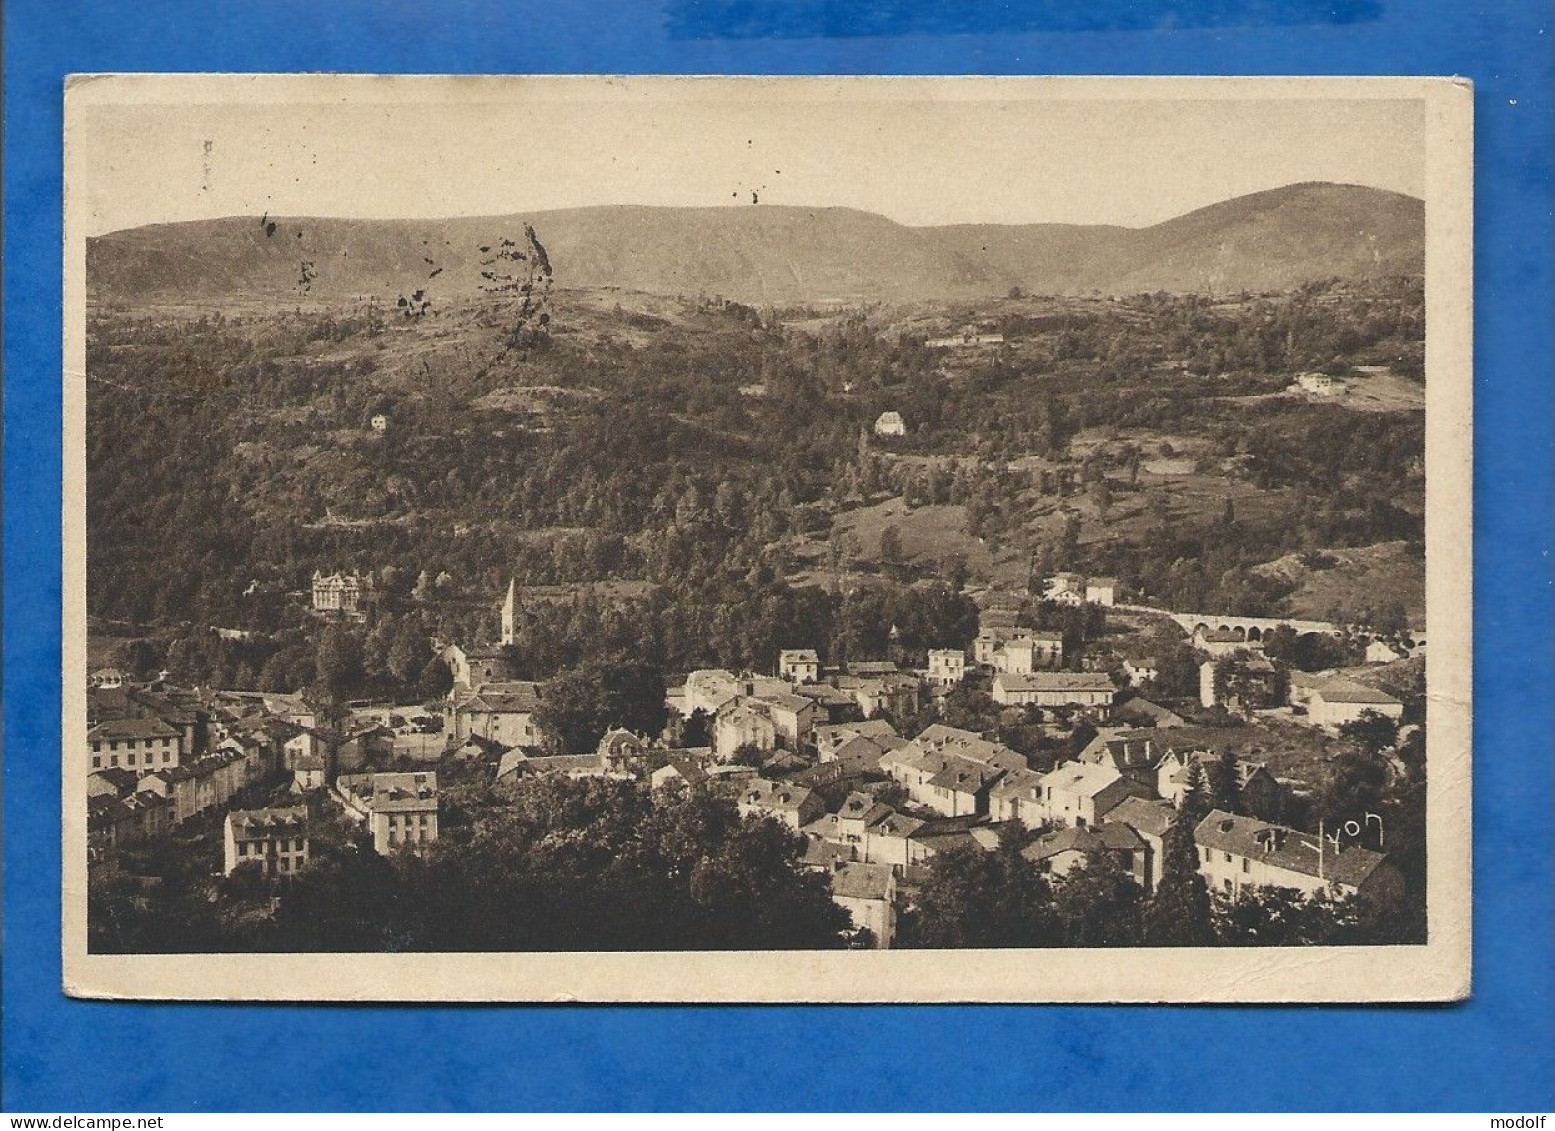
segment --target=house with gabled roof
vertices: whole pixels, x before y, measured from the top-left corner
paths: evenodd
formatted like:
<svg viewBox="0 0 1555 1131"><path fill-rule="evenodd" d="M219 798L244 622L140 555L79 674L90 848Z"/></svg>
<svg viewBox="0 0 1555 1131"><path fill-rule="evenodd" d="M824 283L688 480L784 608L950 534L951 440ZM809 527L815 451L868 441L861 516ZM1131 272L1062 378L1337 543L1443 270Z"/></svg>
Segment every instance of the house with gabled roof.
<svg viewBox="0 0 1555 1131"><path fill-rule="evenodd" d="M1022 856L1045 872L1062 878L1077 868L1083 868L1099 854L1110 854L1124 873L1131 876L1143 888L1146 883L1145 863L1146 849L1144 841L1126 824L1103 824L1095 827L1070 827L1057 829L1042 835L1022 849Z"/></svg>
<svg viewBox="0 0 1555 1131"><path fill-rule="evenodd" d="M1033 706L1041 708L1083 708L1105 718L1116 698L1116 689L1107 673L1096 672L1052 672L1041 671L1027 674L997 673L993 680L992 699L1002 706Z"/></svg>
<svg viewBox="0 0 1555 1131"><path fill-rule="evenodd" d="M1170 802L1139 797L1126 797L1109 811L1103 821L1103 827L1115 824L1125 825L1137 834L1145 846L1142 887L1153 892L1160 882L1162 862L1164 858L1164 837L1178 819L1178 811Z"/></svg>
<svg viewBox="0 0 1555 1131"><path fill-rule="evenodd" d="M821 761L828 760L836 751L849 742L859 737L874 738L886 737L897 738L897 732L888 719L871 719L854 722L837 724L822 724L815 727L812 734L812 742Z"/></svg>
<svg viewBox="0 0 1555 1131"><path fill-rule="evenodd" d="M876 821L866 829L862 856L866 862L883 863L899 869L921 863L929 857L921 842L915 839L916 834L927 824L926 820L898 812L893 812Z"/></svg>
<svg viewBox="0 0 1555 1131"><path fill-rule="evenodd" d="M817 682L820 677L820 663L817 651L811 647L800 649L783 649L779 652L778 676L787 682L796 684Z"/></svg>
<svg viewBox="0 0 1555 1131"><path fill-rule="evenodd" d="M497 742L509 747L537 748L543 744L544 738L537 719L542 689L540 684L530 681L507 680L483 682L469 688L454 687L444 705L445 732L457 743L472 735Z"/></svg>
<svg viewBox="0 0 1555 1131"><path fill-rule="evenodd" d="M848 912L856 930L867 930L872 934L875 948L888 949L894 944L896 933L896 877L890 866L858 862L838 862L831 875L831 889L833 901Z"/></svg>
<svg viewBox="0 0 1555 1131"><path fill-rule="evenodd" d="M1040 783L1042 811L1045 822L1058 826L1091 827L1100 822L1111 809L1127 797L1151 795L1147 788L1124 776L1112 765L1097 765L1081 762L1065 762L1043 775Z"/></svg>
<svg viewBox="0 0 1555 1131"><path fill-rule="evenodd" d="M140 773L156 768L170 768L178 766L184 758L183 733L159 716L127 715L123 717L103 718L90 727L87 734L91 770L121 768Z"/></svg>
<svg viewBox="0 0 1555 1131"><path fill-rule="evenodd" d="M435 770L339 775L334 784L335 794L349 814L366 822L371 833L375 850L382 855L391 855L406 846L419 852L439 837L439 798L438 779Z"/></svg>
<svg viewBox="0 0 1555 1131"><path fill-rule="evenodd" d="M778 728L771 712L763 700L741 697L730 702L721 709L714 720L712 737L715 756L721 761L728 762L734 759L741 748L749 747L765 752L778 748Z"/></svg>
<svg viewBox="0 0 1555 1131"><path fill-rule="evenodd" d="M1166 754L1154 730L1104 729L1080 752L1077 760L1093 765L1110 765L1123 774L1152 789L1156 789L1156 766Z"/></svg>
<svg viewBox="0 0 1555 1131"><path fill-rule="evenodd" d="M765 709L775 728L778 745L789 750L796 750L809 743L812 731L821 717L821 709L812 699L785 692L765 692L756 697Z"/></svg>
<svg viewBox="0 0 1555 1131"><path fill-rule="evenodd" d="M1028 768L1010 770L994 784L989 793L989 818L996 822L1017 822L1028 828L1039 828L1046 820L1045 810L1040 791L1042 773Z"/></svg>
<svg viewBox="0 0 1555 1131"><path fill-rule="evenodd" d="M1346 723L1358 721L1368 710L1397 721L1403 717L1403 705L1401 701L1377 689L1337 676L1307 676L1302 673L1292 673L1291 682L1291 702L1305 707L1307 720L1316 725L1335 730Z"/></svg>
<svg viewBox="0 0 1555 1131"><path fill-rule="evenodd" d="M242 864L256 863L265 876L292 876L307 864L310 852L309 817L306 806L289 807L229 811L224 818L224 837L223 874L229 875Z"/></svg>
<svg viewBox="0 0 1555 1131"><path fill-rule="evenodd" d="M909 794L929 808L950 817L988 813L989 792L1006 771L954 754L939 755L938 768L918 790L909 789Z"/></svg>
<svg viewBox="0 0 1555 1131"><path fill-rule="evenodd" d="M797 832L825 812L825 805L820 795L805 787L786 782L777 782L762 778L755 778L743 785L736 805L741 816L769 816Z"/></svg>
<svg viewBox="0 0 1555 1131"><path fill-rule="evenodd" d="M1194 837L1200 856L1200 870L1211 888L1236 899L1249 888L1266 887L1289 888L1311 897L1325 892L1341 896L1364 895L1387 905L1402 897L1403 878L1385 854L1346 841L1246 817L1214 810L1195 827Z"/></svg>

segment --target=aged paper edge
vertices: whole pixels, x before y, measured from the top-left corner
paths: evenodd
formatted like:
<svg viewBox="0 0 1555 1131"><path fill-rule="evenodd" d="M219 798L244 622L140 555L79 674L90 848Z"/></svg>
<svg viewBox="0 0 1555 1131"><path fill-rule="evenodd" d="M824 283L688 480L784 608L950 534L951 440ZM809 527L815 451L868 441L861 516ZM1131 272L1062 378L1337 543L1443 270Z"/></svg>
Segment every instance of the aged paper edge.
<svg viewBox="0 0 1555 1131"><path fill-rule="evenodd" d="M62 951L65 993L76 997L163 1000L758 1003L763 1002L1073 1002L1116 1003L1443 1002L1468 997L1471 965L1472 401L1472 87L1456 78L1238 77L993 77L93 75L70 77L66 82L62 550ZM87 172L69 137L72 114L88 104L427 100L479 102L521 91L526 98L769 97L798 101L865 96L875 99L1423 99L1426 105L1427 505L1428 856L1428 944L1418 947L804 952L97 955L86 954L85 237L71 188Z"/></svg>

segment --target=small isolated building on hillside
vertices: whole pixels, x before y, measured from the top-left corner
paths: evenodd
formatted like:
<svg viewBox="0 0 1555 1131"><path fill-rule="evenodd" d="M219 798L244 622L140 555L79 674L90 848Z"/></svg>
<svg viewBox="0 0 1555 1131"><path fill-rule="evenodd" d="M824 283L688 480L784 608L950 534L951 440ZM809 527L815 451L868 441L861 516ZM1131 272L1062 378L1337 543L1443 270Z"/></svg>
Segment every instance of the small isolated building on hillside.
<svg viewBox="0 0 1555 1131"><path fill-rule="evenodd" d="M1320 396L1333 396L1343 391L1343 383L1337 379L1327 374L1316 372L1305 372L1297 375L1295 382L1297 388L1307 393Z"/></svg>
<svg viewBox="0 0 1555 1131"><path fill-rule="evenodd" d="M1307 677L1295 672L1292 677L1291 702L1306 708L1308 720L1313 724L1333 729L1357 720L1368 710L1397 721L1402 718L1403 706L1401 701L1379 690L1339 677Z"/></svg>
<svg viewBox="0 0 1555 1131"><path fill-rule="evenodd" d="M878 416L873 426L874 434L878 437L902 437L906 435L906 427L904 419L898 411L888 410Z"/></svg>

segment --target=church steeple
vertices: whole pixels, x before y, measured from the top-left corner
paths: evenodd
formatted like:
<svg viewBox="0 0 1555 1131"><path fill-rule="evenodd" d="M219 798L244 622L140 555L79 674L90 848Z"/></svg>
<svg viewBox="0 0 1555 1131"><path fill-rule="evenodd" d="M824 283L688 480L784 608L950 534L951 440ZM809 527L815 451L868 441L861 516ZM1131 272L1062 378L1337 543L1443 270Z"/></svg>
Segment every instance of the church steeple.
<svg viewBox="0 0 1555 1131"><path fill-rule="evenodd" d="M505 646L514 644L516 639L516 613L517 609L516 592L516 578L510 578L510 582L501 611L501 632L500 643Z"/></svg>

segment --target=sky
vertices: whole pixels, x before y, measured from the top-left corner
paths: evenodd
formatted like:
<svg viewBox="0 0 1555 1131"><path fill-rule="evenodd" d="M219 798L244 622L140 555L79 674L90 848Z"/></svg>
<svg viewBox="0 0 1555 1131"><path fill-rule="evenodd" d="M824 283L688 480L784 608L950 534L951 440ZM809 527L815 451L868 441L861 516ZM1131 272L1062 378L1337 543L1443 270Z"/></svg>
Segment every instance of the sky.
<svg viewBox="0 0 1555 1131"><path fill-rule="evenodd" d="M1335 97L1330 87L1189 86L1180 81L1144 91L1137 80L799 80L258 78L185 76L93 79L67 97L67 195L87 236L151 223L235 215L385 217L491 215L600 204L733 205L849 206L909 224L1067 222L1144 226L1241 194L1312 179L1362 184L1424 196L1424 101L1400 95Z"/></svg>

